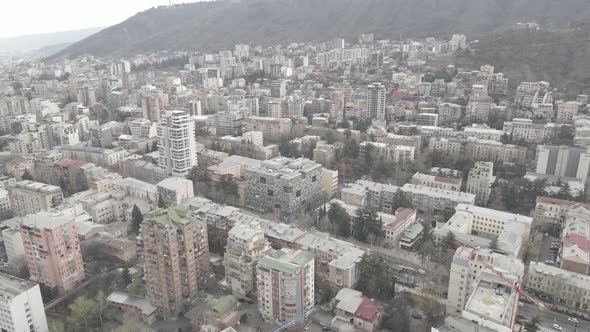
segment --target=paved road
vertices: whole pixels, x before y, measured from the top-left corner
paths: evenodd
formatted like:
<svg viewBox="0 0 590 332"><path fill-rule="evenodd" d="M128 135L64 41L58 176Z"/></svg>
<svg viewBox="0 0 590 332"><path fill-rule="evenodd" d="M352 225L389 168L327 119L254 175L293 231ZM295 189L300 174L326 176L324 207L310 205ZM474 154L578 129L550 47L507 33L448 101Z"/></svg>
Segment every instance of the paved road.
<svg viewBox="0 0 590 332"><path fill-rule="evenodd" d="M518 315L523 316L526 321L530 320L537 315L539 315L543 327L551 329L552 324L557 324L563 328L563 332L590 332L590 322L584 320L578 319L579 323L576 330L575 324L568 321L569 316L559 313L551 311L547 311L543 312L539 311L535 305L525 303L523 306L519 307L518 311Z"/></svg>

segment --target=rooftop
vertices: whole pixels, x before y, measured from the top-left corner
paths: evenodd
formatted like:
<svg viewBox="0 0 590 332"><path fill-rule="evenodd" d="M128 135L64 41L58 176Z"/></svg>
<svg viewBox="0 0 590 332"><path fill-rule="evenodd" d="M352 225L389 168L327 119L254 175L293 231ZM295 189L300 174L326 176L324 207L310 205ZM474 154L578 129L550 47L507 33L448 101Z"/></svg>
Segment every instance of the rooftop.
<svg viewBox="0 0 590 332"><path fill-rule="evenodd" d="M62 212L58 212L54 211L50 212L43 211L38 213L25 216L22 220L23 220L22 225L33 228L44 229L54 229L65 225L75 220L75 216L70 215Z"/></svg>
<svg viewBox="0 0 590 332"><path fill-rule="evenodd" d="M151 315L158 309L150 303L147 299L136 296L122 292L116 291L107 296L107 300L113 303L119 304L123 304L125 305L134 307L141 310L142 314L147 315Z"/></svg>
<svg viewBox="0 0 590 332"><path fill-rule="evenodd" d="M50 193L61 192L61 188L57 186L52 185L28 180L22 180L24 181L17 182L15 186L18 188L21 188L31 190L38 191L46 193Z"/></svg>
<svg viewBox="0 0 590 332"><path fill-rule="evenodd" d="M17 296L26 291L36 286L37 284L28 280L23 279L15 277L11 275L0 272L0 293L2 296L6 296L10 298Z"/></svg>
<svg viewBox="0 0 590 332"><path fill-rule="evenodd" d="M179 205L165 209L160 208L149 213L145 217L146 220L150 220L163 225L167 225L184 224L188 223L187 217L189 216L190 210L188 206L184 205Z"/></svg>
<svg viewBox="0 0 590 332"><path fill-rule="evenodd" d="M314 257L310 251L300 250L295 251L287 249L280 249L264 256L259 260L258 265L259 266L281 271L291 274L295 273L300 268L313 261Z"/></svg>

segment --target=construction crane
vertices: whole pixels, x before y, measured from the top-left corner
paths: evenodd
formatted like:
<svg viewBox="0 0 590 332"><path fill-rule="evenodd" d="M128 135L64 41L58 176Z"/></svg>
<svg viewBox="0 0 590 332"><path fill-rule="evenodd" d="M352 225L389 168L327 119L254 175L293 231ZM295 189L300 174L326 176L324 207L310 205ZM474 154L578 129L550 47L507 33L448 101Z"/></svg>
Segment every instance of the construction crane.
<svg viewBox="0 0 590 332"><path fill-rule="evenodd" d="M475 250L462 244L457 242L461 247L461 251L465 250L469 251L470 255L470 259L474 260L480 263L490 270L504 281L509 284L511 284L513 289L519 294L525 297L529 301L534 304L542 311L547 311L551 309L540 301L536 299L530 295L522 288L521 284L520 279L512 280L506 277L503 273L499 271L494 267L489 264L485 261L481 259ZM514 332L514 328L516 321L516 311L518 306L516 302L513 307L512 317L511 322L511 328Z"/></svg>

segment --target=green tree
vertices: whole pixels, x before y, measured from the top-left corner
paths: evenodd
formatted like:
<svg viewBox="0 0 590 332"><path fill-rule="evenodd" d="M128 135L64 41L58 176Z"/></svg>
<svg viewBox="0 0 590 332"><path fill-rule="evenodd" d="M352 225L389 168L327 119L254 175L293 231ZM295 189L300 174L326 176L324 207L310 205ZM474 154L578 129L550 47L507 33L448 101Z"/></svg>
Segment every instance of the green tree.
<svg viewBox="0 0 590 332"><path fill-rule="evenodd" d="M69 314L66 319L66 331L78 331L82 332L96 330L103 326L104 320L103 314L107 306L106 298L101 289L94 298L90 298L83 296L78 297L74 303L69 306Z"/></svg>
<svg viewBox="0 0 590 332"><path fill-rule="evenodd" d="M127 287L130 283L131 285L132 280L131 276L127 267L124 267L121 273L121 280L124 286L125 287Z"/></svg>
<svg viewBox="0 0 590 332"><path fill-rule="evenodd" d="M221 176L220 180L216 183L216 187L219 195L218 200L224 202L226 201L226 198L236 199L239 195L238 190L238 186L233 179L231 175L228 174Z"/></svg>
<svg viewBox="0 0 590 332"><path fill-rule="evenodd" d="M393 278L387 262L380 256L373 254L364 254L358 266L359 272L359 279L357 283L356 289L362 292L369 297L384 300L391 300L395 295L395 278Z"/></svg>
<svg viewBox="0 0 590 332"><path fill-rule="evenodd" d="M535 316L532 320L527 322L524 324L524 328L526 332L537 332L539 331L541 326L541 322L539 316Z"/></svg>
<svg viewBox="0 0 590 332"><path fill-rule="evenodd" d="M332 226L333 231L336 235L344 237L350 237L350 217L344 208L337 202L330 203L330 208L327 214L329 221Z"/></svg>
<svg viewBox="0 0 590 332"><path fill-rule="evenodd" d="M354 139L350 138L345 141L345 143L343 149L343 157L351 159L355 159L358 157L359 153L359 145Z"/></svg>
<svg viewBox="0 0 590 332"><path fill-rule="evenodd" d="M140 209L134 204L131 215L132 221L132 232L135 234L139 234L141 223L142 225L143 219L143 214L142 214Z"/></svg>
<svg viewBox="0 0 590 332"><path fill-rule="evenodd" d="M25 169L25 170L21 177L22 180L27 180L32 181L34 180L32 175L29 170L30 169Z"/></svg>
<svg viewBox="0 0 590 332"><path fill-rule="evenodd" d="M456 238L454 233L450 231L449 231L445 237L443 238L442 245L445 250L453 250L457 248Z"/></svg>
<svg viewBox="0 0 590 332"><path fill-rule="evenodd" d="M169 207L163 198L161 194L158 195L158 200L157 204L158 208L161 208L165 209Z"/></svg>
<svg viewBox="0 0 590 332"><path fill-rule="evenodd" d="M371 236L375 239L381 239L383 234L382 221L380 220L376 211L372 209L363 207L356 209L356 216L353 223L352 234L355 239L365 242L369 240L369 236Z"/></svg>
<svg viewBox="0 0 590 332"><path fill-rule="evenodd" d="M413 208L412 204L401 190L402 189L398 189L394 196L394 204L393 209L396 210L399 208Z"/></svg>

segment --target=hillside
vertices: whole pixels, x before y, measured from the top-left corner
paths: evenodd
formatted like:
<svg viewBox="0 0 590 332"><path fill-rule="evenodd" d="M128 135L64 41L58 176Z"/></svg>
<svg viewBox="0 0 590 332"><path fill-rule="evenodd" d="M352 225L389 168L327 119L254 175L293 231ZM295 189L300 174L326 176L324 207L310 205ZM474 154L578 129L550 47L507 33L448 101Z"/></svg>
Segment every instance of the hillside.
<svg viewBox="0 0 590 332"><path fill-rule="evenodd" d="M551 28L566 26L573 20L590 20L590 8L584 0L356 0L220 0L212 2L206 2L155 8L140 13L119 24L103 30L57 53L53 57L72 57L84 54L92 54L98 56L110 56L164 50L216 49L230 47L236 43L267 44L315 40L324 40L338 36L351 37L363 32L374 32L378 38L395 38L402 34L406 36L440 35L461 32L471 36L504 29L519 21L536 21L544 27Z"/></svg>
<svg viewBox="0 0 590 332"><path fill-rule="evenodd" d="M476 68L481 65L489 63L494 64L496 71L506 73L512 83L523 81L536 81L543 80L551 82L553 86L560 89L570 96L574 96L581 93L590 93L590 24L575 24L570 29L557 31L509 31L487 35L481 38L477 47L469 54L461 54L455 58L456 65Z"/></svg>
<svg viewBox="0 0 590 332"><path fill-rule="evenodd" d="M70 44L81 40L101 30L103 28L86 28L88 29L75 30L49 33L37 34L6 38L0 38L0 50L17 51L28 51L56 45L61 45Z"/></svg>

